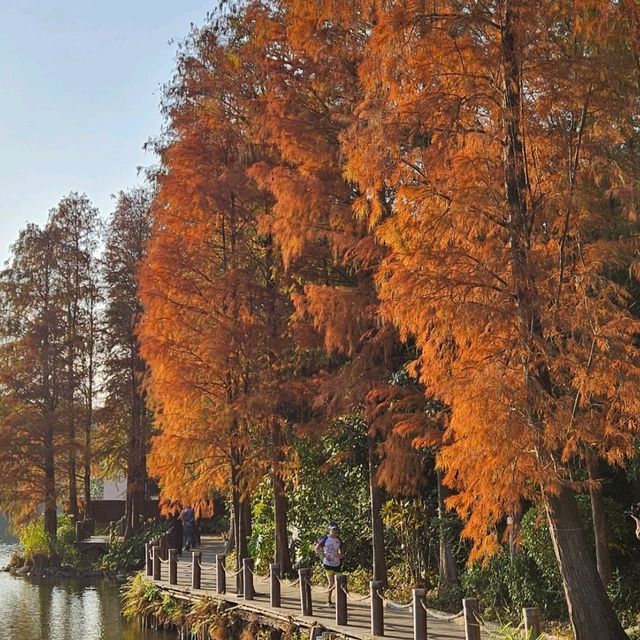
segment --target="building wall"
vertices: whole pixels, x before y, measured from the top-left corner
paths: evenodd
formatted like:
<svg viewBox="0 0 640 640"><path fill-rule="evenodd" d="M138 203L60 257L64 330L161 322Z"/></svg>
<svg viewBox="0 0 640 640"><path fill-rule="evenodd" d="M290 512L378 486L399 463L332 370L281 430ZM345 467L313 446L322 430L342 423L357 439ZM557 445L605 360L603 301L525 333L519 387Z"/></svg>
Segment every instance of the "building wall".
<svg viewBox="0 0 640 640"><path fill-rule="evenodd" d="M125 509L125 504L124 500L97 500L91 502L89 511L90 517L99 523L107 523L113 521L119 520L124 517ZM159 518L158 500L145 500L145 518Z"/></svg>

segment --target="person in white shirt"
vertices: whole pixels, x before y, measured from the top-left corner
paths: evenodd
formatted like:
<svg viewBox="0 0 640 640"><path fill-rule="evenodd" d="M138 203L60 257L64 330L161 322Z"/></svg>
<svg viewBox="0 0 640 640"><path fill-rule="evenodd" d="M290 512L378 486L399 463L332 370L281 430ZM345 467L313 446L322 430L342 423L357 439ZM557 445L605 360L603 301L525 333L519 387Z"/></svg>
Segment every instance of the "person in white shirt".
<svg viewBox="0 0 640 640"><path fill-rule="evenodd" d="M335 575L341 573L342 569L342 542L339 536L339 527L335 522L331 522L328 528L328 533L320 538L316 546L316 551L322 558L323 564L327 577L328 583L327 604L332 605L332 593L335 583Z"/></svg>

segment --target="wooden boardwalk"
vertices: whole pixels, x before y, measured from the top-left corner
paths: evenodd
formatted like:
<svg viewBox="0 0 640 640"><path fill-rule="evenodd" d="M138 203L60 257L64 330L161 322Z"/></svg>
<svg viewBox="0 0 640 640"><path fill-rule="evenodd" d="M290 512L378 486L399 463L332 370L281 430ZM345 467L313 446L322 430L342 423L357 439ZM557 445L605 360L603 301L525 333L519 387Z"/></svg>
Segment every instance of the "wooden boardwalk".
<svg viewBox="0 0 640 640"><path fill-rule="evenodd" d="M269 585L266 578L256 575L254 579L255 599L246 600L236 594L236 581L232 571L227 571L226 594L216 594L216 571L215 566L216 554L224 554L224 545L221 539L203 536L202 544L198 549L202 554L201 590L191 589L191 552L184 552L178 558L177 585L169 585L169 565L165 560L161 564L161 579L155 583L176 596L194 598L207 595L242 609L273 620L284 622L289 621L304 628L310 628L317 625L346 637L360 640L378 637L372 635L370 624L370 600L359 596L348 596L348 625L337 625L335 621L335 607L325 605L326 591L319 587L312 587L313 616L301 616L300 587L286 579L281 582L281 608L271 608L269 600ZM385 603L384 614L384 637L400 640L413 640L413 614L409 608L400 609L391 603ZM445 619L452 617L430 611L427 616L427 631L429 640L465 640L465 633L461 616L455 620ZM482 630L483 640L497 637L487 630Z"/></svg>

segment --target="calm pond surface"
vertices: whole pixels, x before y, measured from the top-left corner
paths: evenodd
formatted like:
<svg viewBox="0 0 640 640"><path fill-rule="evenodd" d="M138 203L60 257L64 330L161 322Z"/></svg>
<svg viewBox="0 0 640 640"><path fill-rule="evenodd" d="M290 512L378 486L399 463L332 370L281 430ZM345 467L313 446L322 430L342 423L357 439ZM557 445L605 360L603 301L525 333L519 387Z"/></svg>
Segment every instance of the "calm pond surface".
<svg viewBox="0 0 640 640"><path fill-rule="evenodd" d="M15 577L6 572L0 572L0 640L176 640L176 635L143 630L125 620L120 614L119 585L105 580L77 580L67 579L58 581ZM17 545L0 540L0 567L5 567Z"/></svg>

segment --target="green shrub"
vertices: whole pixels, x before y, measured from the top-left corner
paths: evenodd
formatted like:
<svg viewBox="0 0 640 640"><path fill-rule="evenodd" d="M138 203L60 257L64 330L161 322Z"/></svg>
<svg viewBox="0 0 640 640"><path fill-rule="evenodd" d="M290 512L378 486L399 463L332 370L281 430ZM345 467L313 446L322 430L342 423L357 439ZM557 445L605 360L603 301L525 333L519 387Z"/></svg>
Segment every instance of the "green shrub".
<svg viewBox="0 0 640 640"><path fill-rule="evenodd" d="M370 582L372 579L371 571L363 568L358 568L351 571L347 574L347 584L349 592L365 595L369 593L370 589Z"/></svg>
<svg viewBox="0 0 640 640"><path fill-rule="evenodd" d="M145 560L145 544L152 539L157 537L167 531L169 527L168 523L157 524L153 520L149 520L145 524L142 529L129 539L114 543L110 546L108 551L99 560L97 564L98 568L107 571L115 573L128 572L143 567Z"/></svg>
<svg viewBox="0 0 640 640"><path fill-rule="evenodd" d="M564 616L564 598L544 576L535 560L523 549L516 552L512 559L509 551L505 549L491 558L486 566L474 565L468 568L461 578L464 593L478 597L484 609L497 613L508 615L517 620L523 607L538 607L548 613Z"/></svg>
<svg viewBox="0 0 640 640"><path fill-rule="evenodd" d="M625 624L640 624L640 619L638 603L638 585L640 582L640 569L636 564L632 564L623 570L619 569L613 572L612 578L607 590L613 605L621 621Z"/></svg>
<svg viewBox="0 0 640 640"><path fill-rule="evenodd" d="M345 569L349 570L359 567L370 568L372 539L370 517L367 434L367 424L357 416L348 416L335 421L317 442L299 439L295 444L298 461L298 468L289 493L289 524L296 531L293 542L294 560L298 566L312 566L318 563L318 558L314 550L318 538L326 533L328 523L334 521L339 524L343 543Z"/></svg>
<svg viewBox="0 0 640 640"><path fill-rule="evenodd" d="M22 547L22 551L25 561L32 562L35 558L40 558L56 564L60 562L67 565L76 566L81 562L81 557L75 545L75 527L71 516L64 514L57 517L57 539L51 539L44 529L44 519L40 517L18 530L18 536Z"/></svg>
<svg viewBox="0 0 640 640"><path fill-rule="evenodd" d="M261 573L268 573L269 565L273 560L275 549L275 531L273 509L273 491L270 479L266 479L259 485L252 498L252 521L251 536L248 543L250 556L254 559L255 569Z"/></svg>
<svg viewBox="0 0 640 640"><path fill-rule="evenodd" d="M45 532L42 519L38 519L31 522L18 530L18 535L22 548L25 560L32 560L38 556L43 556L48 557L52 554L53 546L53 542L46 532Z"/></svg>
<svg viewBox="0 0 640 640"><path fill-rule="evenodd" d="M402 552L401 562L407 570L406 582L407 586L425 587L428 577L430 529L426 506L423 500L419 498L393 498L385 503L382 509L383 520L389 534L386 538L395 537L397 545Z"/></svg>

